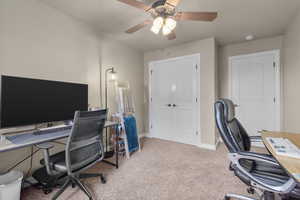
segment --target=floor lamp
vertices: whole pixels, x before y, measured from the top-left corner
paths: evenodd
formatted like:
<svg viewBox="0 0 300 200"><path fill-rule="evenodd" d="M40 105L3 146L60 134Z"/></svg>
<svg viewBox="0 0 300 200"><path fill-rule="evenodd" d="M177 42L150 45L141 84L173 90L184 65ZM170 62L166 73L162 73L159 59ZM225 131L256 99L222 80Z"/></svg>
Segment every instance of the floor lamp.
<svg viewBox="0 0 300 200"><path fill-rule="evenodd" d="M109 79L108 78L108 74L111 74L110 80L114 81L115 79L116 81L116 73L117 73L113 67L106 69L105 72L105 109L108 109L108 83ZM113 151L108 153L107 150L108 149L105 149L106 153L107 153L107 157L111 157L113 155ZM108 147L108 140L107 135L108 137L107 130L106 128L106 139L105 137L106 143L106 148ZM108 154L112 154L111 156Z"/></svg>

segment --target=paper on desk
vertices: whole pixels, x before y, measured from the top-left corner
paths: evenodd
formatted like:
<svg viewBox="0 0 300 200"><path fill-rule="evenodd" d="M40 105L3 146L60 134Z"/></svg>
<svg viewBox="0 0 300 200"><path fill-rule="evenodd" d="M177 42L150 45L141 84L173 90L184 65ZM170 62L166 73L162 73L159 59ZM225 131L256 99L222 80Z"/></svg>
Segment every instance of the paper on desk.
<svg viewBox="0 0 300 200"><path fill-rule="evenodd" d="M278 138L268 137L266 138L269 143L276 154L282 156L286 156L295 158L299 158L300 160L300 152L299 148L295 145L289 140L285 138Z"/></svg>

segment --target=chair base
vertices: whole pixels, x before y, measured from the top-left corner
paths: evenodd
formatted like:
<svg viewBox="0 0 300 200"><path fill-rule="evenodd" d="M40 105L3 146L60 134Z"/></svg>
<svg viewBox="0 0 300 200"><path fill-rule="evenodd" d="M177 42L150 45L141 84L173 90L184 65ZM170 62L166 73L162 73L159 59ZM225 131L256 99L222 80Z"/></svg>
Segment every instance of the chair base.
<svg viewBox="0 0 300 200"><path fill-rule="evenodd" d="M85 174L81 174L79 175L79 179L85 179L89 178L100 177L101 182L104 184L106 183L106 179L102 173L89 173L87 174L86 172Z"/></svg>
<svg viewBox="0 0 300 200"><path fill-rule="evenodd" d="M274 200L275 198L275 197L274 193L266 191L265 191L261 193L256 193L259 195L259 199L254 198L242 195L232 194L226 194L224 198L224 200L232 200L230 199L239 200ZM254 195L254 192L253 193Z"/></svg>
<svg viewBox="0 0 300 200"><path fill-rule="evenodd" d="M67 188L67 187L71 185L73 187L77 186L88 196L89 200L93 200L92 195L88 189L86 187L80 180L81 179L91 178L96 177L100 177L102 183L105 184L106 182L106 180L103 174L79 174L78 177L74 176L68 176L66 181L65 182L59 190L52 198L52 200L56 200Z"/></svg>
<svg viewBox="0 0 300 200"><path fill-rule="evenodd" d="M232 200L230 199L239 200L259 200L257 199L241 195L235 194L226 194L224 198L224 200Z"/></svg>

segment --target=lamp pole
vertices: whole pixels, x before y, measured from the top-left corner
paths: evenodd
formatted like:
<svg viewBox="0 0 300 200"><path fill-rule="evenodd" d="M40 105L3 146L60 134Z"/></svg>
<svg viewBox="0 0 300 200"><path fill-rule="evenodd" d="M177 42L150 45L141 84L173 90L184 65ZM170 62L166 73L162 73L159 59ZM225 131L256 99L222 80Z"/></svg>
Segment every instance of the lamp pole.
<svg viewBox="0 0 300 200"><path fill-rule="evenodd" d="M107 77L108 79L108 73L115 73L115 71L113 67L109 68L105 70L105 109L109 108L108 107L108 99L107 101L108 97L108 82Z"/></svg>
<svg viewBox="0 0 300 200"><path fill-rule="evenodd" d="M115 74L116 72L113 67L106 69L105 72L105 108L107 111L108 107L108 73ZM106 139L105 137L106 142L105 151L107 154L108 140L108 133L107 128L105 132L106 134Z"/></svg>

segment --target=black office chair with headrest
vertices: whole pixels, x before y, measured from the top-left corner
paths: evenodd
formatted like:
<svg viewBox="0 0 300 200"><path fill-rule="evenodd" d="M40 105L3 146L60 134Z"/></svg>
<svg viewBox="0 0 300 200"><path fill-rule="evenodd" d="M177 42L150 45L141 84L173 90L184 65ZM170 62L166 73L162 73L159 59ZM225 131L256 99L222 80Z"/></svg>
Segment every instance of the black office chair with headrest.
<svg viewBox="0 0 300 200"><path fill-rule="evenodd" d="M241 124L235 117L235 107L232 101L228 99L221 99L215 102L215 118L217 127L224 142L228 150L229 150L230 168L238 178L248 186L248 192L252 194L255 192L259 193L260 199L269 200L274 200L274 194L278 194L283 198L289 199L300 198L300 192L294 179L290 177L271 155L252 152L250 152L252 138L257 142L258 137L250 138ZM233 194L225 194L225 200L234 199L251 200L255 200L254 198Z"/></svg>
<svg viewBox="0 0 300 200"><path fill-rule="evenodd" d="M46 144L42 144L37 147L44 149L44 158L40 163L46 166L47 172L50 175L54 175L58 173L66 173L67 175L66 181L57 193L53 196L53 200L57 199L65 190L70 185L74 186L76 185L92 200L92 196L85 186L80 180L81 178L100 177L102 182L105 183L105 179L103 174L82 174L81 172L91 167L102 160L104 157L104 150L102 142L103 135L103 131L107 115L107 110L99 110L97 111L88 111L84 112L78 111L75 113L74 122L71 132L66 145L65 151L55 154L50 156L49 149L53 147L53 146Z"/></svg>

